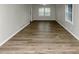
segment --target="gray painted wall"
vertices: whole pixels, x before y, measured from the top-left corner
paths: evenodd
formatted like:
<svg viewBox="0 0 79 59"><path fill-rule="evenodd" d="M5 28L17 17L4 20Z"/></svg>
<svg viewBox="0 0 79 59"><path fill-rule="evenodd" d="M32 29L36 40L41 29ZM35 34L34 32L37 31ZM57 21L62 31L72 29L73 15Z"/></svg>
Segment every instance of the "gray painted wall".
<svg viewBox="0 0 79 59"><path fill-rule="evenodd" d="M13 35L25 25L28 25L30 22L30 9L31 5L22 5L24 4L20 5L19 4L15 5L17 4L12 5L11 3L11 5L5 4L0 4L0 44L1 44L7 40L7 39Z"/></svg>
<svg viewBox="0 0 79 59"><path fill-rule="evenodd" d="M72 10L73 14L72 12L73 16L72 14L73 24L70 23L64 20L66 19L65 16L65 6L67 5L56 5L56 18L57 20L56 21L60 24L73 35L79 40L79 5L75 5L74 3L73 8L73 12Z"/></svg>
<svg viewBox="0 0 79 59"><path fill-rule="evenodd" d="M43 6L45 5L41 5L37 4L39 5L35 4L37 5L32 5L32 11L33 15L32 13L33 17L32 16L33 20L56 20L55 15L55 5L47 5ZM51 8L51 16L39 16L38 11L39 7L40 8L43 7Z"/></svg>

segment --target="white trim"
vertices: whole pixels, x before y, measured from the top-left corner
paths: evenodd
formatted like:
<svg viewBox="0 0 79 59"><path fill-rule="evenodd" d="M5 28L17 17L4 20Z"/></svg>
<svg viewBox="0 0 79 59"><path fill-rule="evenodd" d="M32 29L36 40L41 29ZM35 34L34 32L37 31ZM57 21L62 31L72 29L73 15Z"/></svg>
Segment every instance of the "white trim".
<svg viewBox="0 0 79 59"><path fill-rule="evenodd" d="M24 25L20 27L20 29L15 32L9 37L1 43L0 42L0 46L1 46L7 42L9 40L15 35L23 29L31 23L26 23L28 24L24 24Z"/></svg>
<svg viewBox="0 0 79 59"><path fill-rule="evenodd" d="M32 4L30 10L31 22L33 21L32 18L33 14L32 16Z"/></svg>
<svg viewBox="0 0 79 59"><path fill-rule="evenodd" d="M79 37L78 37L67 28L60 23L61 22L55 21L58 23L65 29L72 35L78 40L79 40Z"/></svg>

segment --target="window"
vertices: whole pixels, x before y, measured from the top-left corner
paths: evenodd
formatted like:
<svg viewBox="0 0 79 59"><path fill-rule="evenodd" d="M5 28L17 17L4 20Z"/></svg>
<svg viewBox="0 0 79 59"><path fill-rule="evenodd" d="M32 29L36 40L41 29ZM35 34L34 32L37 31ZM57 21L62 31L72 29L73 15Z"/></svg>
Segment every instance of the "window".
<svg viewBox="0 0 79 59"><path fill-rule="evenodd" d="M39 16L44 16L44 8L39 8Z"/></svg>
<svg viewBox="0 0 79 59"><path fill-rule="evenodd" d="M39 8L39 16L50 16L50 10L51 12L50 8Z"/></svg>
<svg viewBox="0 0 79 59"><path fill-rule="evenodd" d="M50 8L45 8L45 16L50 16Z"/></svg>
<svg viewBox="0 0 79 59"><path fill-rule="evenodd" d="M68 4L67 6L66 4L66 21L70 22L71 24L72 22L72 4Z"/></svg>

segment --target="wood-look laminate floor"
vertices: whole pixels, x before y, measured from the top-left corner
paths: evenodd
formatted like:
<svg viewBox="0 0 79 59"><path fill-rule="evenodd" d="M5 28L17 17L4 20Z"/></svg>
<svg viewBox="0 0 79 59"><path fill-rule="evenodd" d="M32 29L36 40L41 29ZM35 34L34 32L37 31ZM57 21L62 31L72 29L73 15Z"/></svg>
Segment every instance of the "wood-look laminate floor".
<svg viewBox="0 0 79 59"><path fill-rule="evenodd" d="M52 54L57 53L70 53L68 54L73 53L79 53L79 41L76 39L69 33L61 26L56 22L54 21L50 22L46 21L47 22L41 21L34 21L36 22L32 22L29 26L25 28L17 34L11 39L7 42L1 47L0 48L0 53L5 53L5 54L9 53L13 54L11 53L17 53L17 54L21 53L22 54L27 53L25 54L29 53L36 54L42 53L46 54L50 54L54 53Z"/></svg>

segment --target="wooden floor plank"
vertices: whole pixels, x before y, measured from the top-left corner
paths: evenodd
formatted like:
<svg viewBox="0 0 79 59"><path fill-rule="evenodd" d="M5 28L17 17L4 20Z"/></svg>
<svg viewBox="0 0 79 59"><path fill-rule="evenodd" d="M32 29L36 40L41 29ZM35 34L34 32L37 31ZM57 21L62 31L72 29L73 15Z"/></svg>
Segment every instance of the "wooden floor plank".
<svg viewBox="0 0 79 59"><path fill-rule="evenodd" d="M43 21L41 21L37 22L39 21L36 21L32 22L29 26L25 28L17 34L11 39L2 46L0 48L0 53L4 54L2 53L9 54L15 54L13 53L17 54L21 54L19 53L24 54L28 54L26 53L30 54L28 53L34 54L38 54L40 53L45 54L60 53L58 54L63 53L69 53L67 54L73 53L77 53L75 54L79 53L79 41L76 39L68 32L61 26L55 21L45 21L47 22Z"/></svg>

